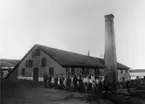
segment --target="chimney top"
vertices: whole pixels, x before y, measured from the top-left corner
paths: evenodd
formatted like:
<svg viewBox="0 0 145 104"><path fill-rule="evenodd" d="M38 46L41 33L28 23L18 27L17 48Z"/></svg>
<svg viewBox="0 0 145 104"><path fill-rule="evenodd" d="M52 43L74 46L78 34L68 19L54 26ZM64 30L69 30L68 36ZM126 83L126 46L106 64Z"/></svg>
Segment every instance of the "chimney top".
<svg viewBox="0 0 145 104"><path fill-rule="evenodd" d="M90 56L90 51L88 49L88 56Z"/></svg>
<svg viewBox="0 0 145 104"><path fill-rule="evenodd" d="M113 22L114 15L113 14L109 14L104 16L105 18L105 20L106 22L111 21Z"/></svg>
<svg viewBox="0 0 145 104"><path fill-rule="evenodd" d="M105 15L105 17L112 17L113 19L114 15L112 14L107 14L109 15Z"/></svg>

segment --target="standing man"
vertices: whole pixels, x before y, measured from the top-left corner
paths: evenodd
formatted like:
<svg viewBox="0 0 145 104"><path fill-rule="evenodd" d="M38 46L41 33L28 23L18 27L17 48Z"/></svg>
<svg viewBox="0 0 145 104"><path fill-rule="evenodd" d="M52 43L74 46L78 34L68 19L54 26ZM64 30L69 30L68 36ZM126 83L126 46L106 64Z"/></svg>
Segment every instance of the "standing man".
<svg viewBox="0 0 145 104"><path fill-rule="evenodd" d="M99 84L98 88L101 93L102 91L102 77L99 77Z"/></svg>
<svg viewBox="0 0 145 104"><path fill-rule="evenodd" d="M51 82L52 78L50 74L48 74L48 85L50 89L51 87Z"/></svg>
<svg viewBox="0 0 145 104"><path fill-rule="evenodd" d="M108 89L109 83L108 82L108 78L109 77L105 76L104 83L104 89L106 93L108 93Z"/></svg>
<svg viewBox="0 0 145 104"><path fill-rule="evenodd" d="M130 80L126 81L126 87L129 94L130 92L130 81L128 81Z"/></svg>
<svg viewBox="0 0 145 104"><path fill-rule="evenodd" d="M73 82L75 91L77 88L77 82L78 80L76 75L74 75Z"/></svg>
<svg viewBox="0 0 145 104"><path fill-rule="evenodd" d="M85 91L87 91L87 77L85 75L83 78L84 90Z"/></svg>
<svg viewBox="0 0 145 104"><path fill-rule="evenodd" d="M96 77L92 78L92 91L95 92L96 90L96 85L95 78Z"/></svg>
<svg viewBox="0 0 145 104"><path fill-rule="evenodd" d="M56 75L54 79L54 84L57 89L58 87L58 76Z"/></svg>
<svg viewBox="0 0 145 104"><path fill-rule="evenodd" d="M88 91L92 91L92 81L91 76L87 77L89 78L88 83Z"/></svg>
<svg viewBox="0 0 145 104"><path fill-rule="evenodd" d="M66 89L68 89L69 91L71 83L71 79L69 75L68 75L66 79Z"/></svg>
<svg viewBox="0 0 145 104"><path fill-rule="evenodd" d="M48 77L46 72L43 76L44 86L46 89L47 87L47 83Z"/></svg>
<svg viewBox="0 0 145 104"><path fill-rule="evenodd" d="M83 79L81 75L80 75L78 80L79 84L79 91L83 92L82 91L84 90Z"/></svg>
<svg viewBox="0 0 145 104"><path fill-rule="evenodd" d="M98 91L99 81L98 77L96 75L95 77L95 91Z"/></svg>
<svg viewBox="0 0 145 104"><path fill-rule="evenodd" d="M64 79L63 74L61 74L60 79L60 88L64 89L62 88L64 88L64 84L62 83L64 83Z"/></svg>

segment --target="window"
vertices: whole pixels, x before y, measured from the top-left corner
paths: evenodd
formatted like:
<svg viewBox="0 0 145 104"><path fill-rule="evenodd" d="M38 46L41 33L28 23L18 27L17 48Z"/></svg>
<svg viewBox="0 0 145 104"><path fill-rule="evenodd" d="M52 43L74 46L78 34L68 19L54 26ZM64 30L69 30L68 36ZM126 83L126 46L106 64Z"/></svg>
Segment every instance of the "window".
<svg viewBox="0 0 145 104"><path fill-rule="evenodd" d="M86 68L86 75L89 75L89 70L90 69Z"/></svg>
<svg viewBox="0 0 145 104"><path fill-rule="evenodd" d="M34 58L36 56L40 56L40 51L41 50L37 49L33 51L32 54L32 58Z"/></svg>
<svg viewBox="0 0 145 104"><path fill-rule="evenodd" d="M24 76L25 76L25 68L22 68L21 71L21 75Z"/></svg>
<svg viewBox="0 0 145 104"><path fill-rule="evenodd" d="M54 69L55 68L51 67L49 69L49 74L52 76L54 76Z"/></svg>
<svg viewBox="0 0 145 104"><path fill-rule="evenodd" d="M46 58L42 58L41 61L41 65L42 67L46 67Z"/></svg>
<svg viewBox="0 0 145 104"><path fill-rule="evenodd" d="M33 60L29 60L29 61L28 64L29 62L29 67L33 67Z"/></svg>
<svg viewBox="0 0 145 104"><path fill-rule="evenodd" d="M69 68L66 68L66 77L69 73Z"/></svg>
<svg viewBox="0 0 145 104"><path fill-rule="evenodd" d="M121 70L121 75L123 72L123 70Z"/></svg>
<svg viewBox="0 0 145 104"><path fill-rule="evenodd" d="M125 70L125 73L128 73L128 70Z"/></svg>
<svg viewBox="0 0 145 104"><path fill-rule="evenodd" d="M71 72L72 76L75 75L75 69L73 68L71 68Z"/></svg>
<svg viewBox="0 0 145 104"><path fill-rule="evenodd" d="M89 74L89 69L88 68L84 68L82 71L84 70L83 74L84 72L84 76L88 76Z"/></svg>
<svg viewBox="0 0 145 104"><path fill-rule="evenodd" d="M28 68L29 67L33 67L33 60L26 60L26 67Z"/></svg>
<svg viewBox="0 0 145 104"><path fill-rule="evenodd" d="M98 69L94 69L95 76L96 75L98 75Z"/></svg>
<svg viewBox="0 0 145 104"><path fill-rule="evenodd" d="M82 73L83 77L85 74L85 70L86 69L82 68Z"/></svg>

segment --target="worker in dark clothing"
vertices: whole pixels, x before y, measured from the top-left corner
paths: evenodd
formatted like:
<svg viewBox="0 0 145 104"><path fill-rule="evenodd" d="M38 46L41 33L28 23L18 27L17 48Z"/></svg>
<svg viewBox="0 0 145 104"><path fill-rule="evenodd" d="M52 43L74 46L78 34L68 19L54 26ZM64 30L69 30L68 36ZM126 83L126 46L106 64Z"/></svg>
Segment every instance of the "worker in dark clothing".
<svg viewBox="0 0 145 104"><path fill-rule="evenodd" d="M54 79L54 84L55 88L58 88L58 76L56 75Z"/></svg>
<svg viewBox="0 0 145 104"><path fill-rule="evenodd" d="M88 76L88 91L92 91L92 81L91 76Z"/></svg>
<svg viewBox="0 0 145 104"><path fill-rule="evenodd" d="M102 92L102 79L103 78L99 77L99 88L98 86L99 92Z"/></svg>
<svg viewBox="0 0 145 104"><path fill-rule="evenodd" d="M50 74L48 74L48 87L51 88L52 87L51 82L52 78Z"/></svg>
<svg viewBox="0 0 145 104"><path fill-rule="evenodd" d="M125 88L126 87L125 83L125 79L126 78L122 77L122 83L121 81L122 88Z"/></svg>
<svg viewBox="0 0 145 104"><path fill-rule="evenodd" d="M104 89L107 94L108 92L108 87L109 85L108 78L109 77L105 76L104 83Z"/></svg>
<svg viewBox="0 0 145 104"><path fill-rule="evenodd" d="M64 79L63 74L61 74L60 79L60 88L63 89L64 88L64 84L62 83L64 83Z"/></svg>
<svg viewBox="0 0 145 104"><path fill-rule="evenodd" d="M130 81L126 81L126 87L128 91L129 94L130 92Z"/></svg>
<svg viewBox="0 0 145 104"><path fill-rule="evenodd" d="M74 88L76 91L77 87L77 82L78 80L76 75L74 75L73 80Z"/></svg>
<svg viewBox="0 0 145 104"><path fill-rule="evenodd" d="M79 84L79 91L83 92L82 91L84 90L83 79L81 75L80 75L78 80Z"/></svg>
<svg viewBox="0 0 145 104"><path fill-rule="evenodd" d="M68 89L70 89L71 79L69 75L68 75L66 79L66 89L70 90Z"/></svg>
<svg viewBox="0 0 145 104"><path fill-rule="evenodd" d="M45 88L47 88L47 85L48 77L46 72L43 77L44 85Z"/></svg>

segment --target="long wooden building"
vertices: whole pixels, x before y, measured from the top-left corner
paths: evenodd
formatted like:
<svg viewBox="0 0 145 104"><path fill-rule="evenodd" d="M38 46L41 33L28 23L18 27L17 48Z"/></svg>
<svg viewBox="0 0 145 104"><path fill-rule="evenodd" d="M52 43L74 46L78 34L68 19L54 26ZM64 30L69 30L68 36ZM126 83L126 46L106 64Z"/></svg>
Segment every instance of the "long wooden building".
<svg viewBox="0 0 145 104"><path fill-rule="evenodd" d="M28 52L18 63L12 71L8 74L7 78L9 78L13 80L15 80L19 77L31 77L34 81L38 81L40 77L41 77L46 73L48 73L52 75L53 76L57 74L59 76L61 72L65 77L68 74L72 76L72 75L77 74L77 75L80 74L84 76L89 75L94 75L103 76L105 69L104 59L93 57L76 53L66 51L58 49L51 48L46 46L40 45L36 44L38 45L34 45ZM119 63L117 63L118 73L118 77L119 79L124 76L125 73L129 73L129 67L126 66Z"/></svg>

